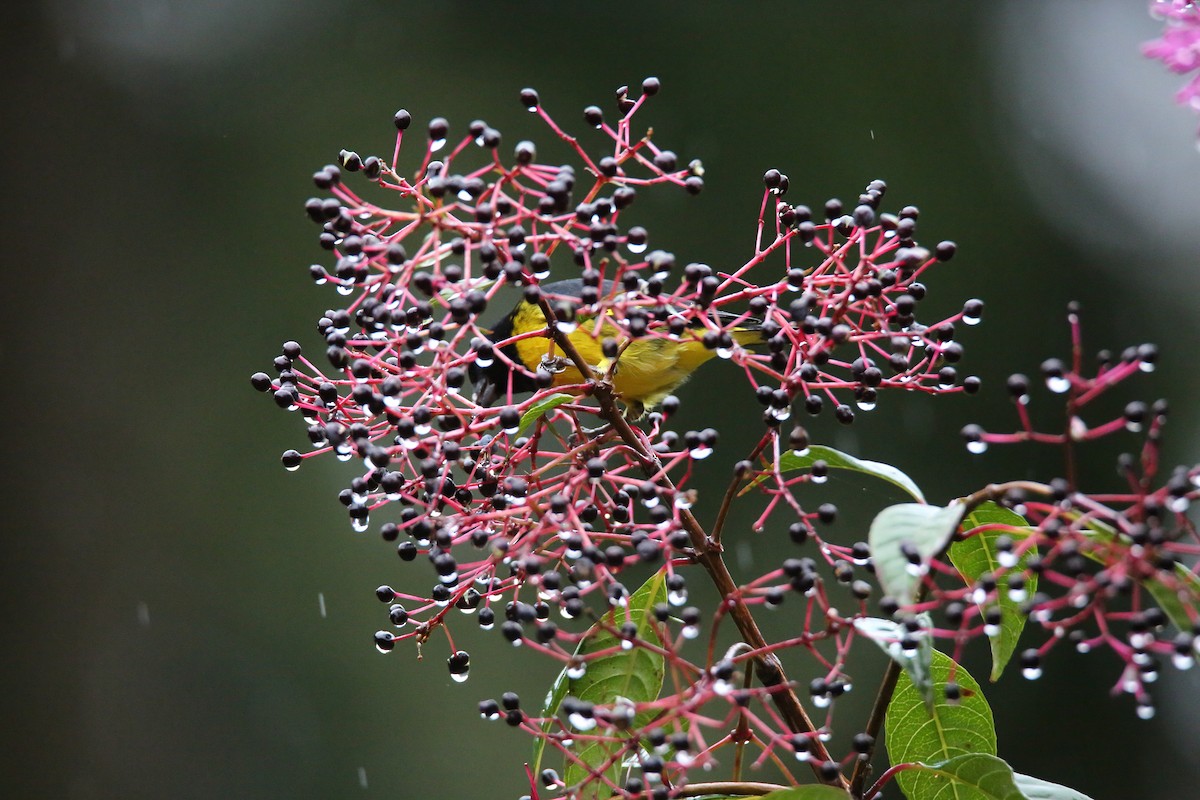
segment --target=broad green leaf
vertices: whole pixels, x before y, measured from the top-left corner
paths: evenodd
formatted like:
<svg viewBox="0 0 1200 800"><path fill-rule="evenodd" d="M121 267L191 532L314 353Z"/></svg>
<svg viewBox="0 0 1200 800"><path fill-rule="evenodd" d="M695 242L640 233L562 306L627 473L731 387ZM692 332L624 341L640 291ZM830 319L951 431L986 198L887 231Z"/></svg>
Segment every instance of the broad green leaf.
<svg viewBox="0 0 1200 800"><path fill-rule="evenodd" d="M993 755L978 753L957 756L939 763L920 765L903 773L924 776L930 780L929 794L907 795L911 798L953 797L957 800L1091 800L1087 796L1072 789L1017 773L1003 760Z"/></svg>
<svg viewBox="0 0 1200 800"><path fill-rule="evenodd" d="M554 393L543 398L530 406L522 416L519 425L517 435L524 435L528 428L538 419L555 408L576 399L574 395L563 393Z"/></svg>
<svg viewBox="0 0 1200 800"><path fill-rule="evenodd" d="M962 755L940 762L930 764L922 763L915 768L902 773L897 777L912 776L924 783L917 794L905 788L905 793L910 799L942 797L958 800L1027 800L1015 783L1013 770L1005 761L993 755L976 753Z"/></svg>
<svg viewBox="0 0 1200 800"><path fill-rule="evenodd" d="M612 609L589 630L575 651L582 655L613 649L613 653L588 660L585 674L577 679L568 679L566 691L557 696L556 706L567 694L597 705L609 705L622 698L636 704L656 700L662 687L665 671L663 656L641 647L621 648L621 638L606 628L618 629L628 621L636 624L639 640L658 645L662 644L654 626L653 608L666 601L665 574L659 571L629 597L626 608ZM612 781L618 781L621 767L618 753L625 748L625 741L589 740L580 736L572 749L576 759L568 758L563 773L564 782L570 787L589 779L589 768L595 770L611 761L615 762L605 770ZM594 780L579 793L580 800L610 796L611 792L601 781ZM631 730L643 728L655 716L655 712L641 712L635 718ZM599 726L586 735L621 736L616 732ZM556 690L552 689L548 700L554 701ZM535 749L535 759L541 756Z"/></svg>
<svg viewBox="0 0 1200 800"><path fill-rule="evenodd" d="M1016 542L1028 536L1031 529L1023 517L988 500L966 515L960 529L965 533L985 525L1006 525L1009 530L988 530L953 543L948 550L949 557L968 585L974 584L982 575L995 573L1002 568L996 542L1001 536L1007 536ZM999 635L989 638L992 655L991 681L997 681L1015 650L1027 618L1021 611L1021 602L1011 598L1002 582L998 592L1001 621ZM1031 573L1026 576L1026 596L1032 596L1037 590L1037 575ZM1018 573L1023 572L1032 551L1027 551L1010 570Z"/></svg>
<svg viewBox="0 0 1200 800"><path fill-rule="evenodd" d="M898 469L888 464L856 458L850 455L829 447L817 445L812 445L801 455L790 449L780 456L778 467L780 472L785 473L810 468L815 461L824 461L830 468L856 471L894 484L918 501L924 503L925 499L917 484L908 476ZM743 491L743 493L770 477L768 473L757 476Z"/></svg>
<svg viewBox="0 0 1200 800"><path fill-rule="evenodd" d="M1014 781L1026 800L1091 800L1091 798L1075 790L1053 783L1029 776L1014 772Z"/></svg>
<svg viewBox="0 0 1200 800"><path fill-rule="evenodd" d="M912 763L935 764L966 754L978 753L996 755L996 737L992 712L977 683L969 673L947 656L935 650L932 655L934 699L932 712L928 709L921 694L906 673L901 674L886 713L885 743L891 764ZM908 798L932 798L946 779L909 769L897 774L897 781ZM945 700L945 686L952 675L960 690L960 699L956 704Z"/></svg>
<svg viewBox="0 0 1200 800"><path fill-rule="evenodd" d="M871 523L868 539L876 573L884 592L903 606L913 602L923 572L931 559L944 550L957 530L964 513L964 505L956 502L946 507L910 503L894 505L883 509ZM920 565L913 565L903 551L905 545L911 545L919 557Z"/></svg>
<svg viewBox="0 0 1200 800"><path fill-rule="evenodd" d="M932 709L934 700L933 693L933 679L931 668L933 650L930 636L926 632L933 626L929 615L924 613L917 616L923 630L915 634L910 633L900 624L891 620L876 618L859 618L854 621L855 628L876 643L885 653L902 667L922 697L927 707ZM910 653L901 646L904 639L914 639L917 645Z"/></svg>
<svg viewBox="0 0 1200 800"><path fill-rule="evenodd" d="M1189 603L1194 610L1200 610L1200 579L1183 564L1176 564L1174 571L1175 576L1181 585L1177 588L1169 586L1161 580L1156 578L1140 579L1139 584L1145 587L1168 618L1181 630L1190 630L1193 624L1188 608ZM1094 534L1097 540L1106 543L1120 539L1125 540L1116 529L1098 520L1089 520L1087 524ZM1104 563L1102 557L1098 554L1084 549L1083 554L1098 563Z"/></svg>

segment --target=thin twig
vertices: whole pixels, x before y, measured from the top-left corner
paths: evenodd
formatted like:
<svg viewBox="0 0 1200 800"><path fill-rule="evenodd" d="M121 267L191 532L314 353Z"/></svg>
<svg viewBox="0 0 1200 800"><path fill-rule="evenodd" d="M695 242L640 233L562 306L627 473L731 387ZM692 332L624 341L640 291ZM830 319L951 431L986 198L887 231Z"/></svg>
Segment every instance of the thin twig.
<svg viewBox="0 0 1200 800"><path fill-rule="evenodd" d="M868 735L876 739L881 728L901 671L900 663L890 658L864 731ZM864 784L871 774L871 762L875 749L875 744L873 741L870 750L860 755L850 778L849 792L855 798L861 797Z"/></svg>
<svg viewBox="0 0 1200 800"><path fill-rule="evenodd" d="M720 548L723 529L728 512L745 476L743 472L737 471L726 490L712 528L711 537L712 543ZM747 460L751 462L758 458L764 448L769 438L765 437L758 444Z"/></svg>
<svg viewBox="0 0 1200 800"><path fill-rule="evenodd" d="M966 506L965 513L969 513L984 502L1001 500L1009 491L1016 490L1028 491L1040 495L1051 495L1054 491L1049 485L1037 482L1017 480L998 484L990 484L972 494L962 497L956 500Z"/></svg>

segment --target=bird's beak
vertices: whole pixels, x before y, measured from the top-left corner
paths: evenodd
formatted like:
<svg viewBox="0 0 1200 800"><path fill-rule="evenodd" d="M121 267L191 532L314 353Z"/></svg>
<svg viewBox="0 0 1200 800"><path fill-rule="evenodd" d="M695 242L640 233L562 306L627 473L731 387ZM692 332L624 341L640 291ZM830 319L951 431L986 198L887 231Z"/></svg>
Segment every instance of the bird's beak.
<svg viewBox="0 0 1200 800"><path fill-rule="evenodd" d="M479 380L475 383L474 402L481 407L489 407L496 401L498 394L498 388L492 380L485 376L481 376Z"/></svg>

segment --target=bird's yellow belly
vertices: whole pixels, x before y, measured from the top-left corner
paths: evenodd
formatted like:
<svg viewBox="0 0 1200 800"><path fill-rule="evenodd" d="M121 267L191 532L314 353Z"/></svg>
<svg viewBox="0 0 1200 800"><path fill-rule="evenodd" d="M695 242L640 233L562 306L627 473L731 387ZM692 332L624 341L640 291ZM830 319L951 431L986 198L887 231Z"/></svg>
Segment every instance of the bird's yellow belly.
<svg viewBox="0 0 1200 800"><path fill-rule="evenodd" d="M714 353L694 339L677 340L654 337L646 337L634 341L621 352L612 378L614 391L621 399L652 407L683 383L696 367L713 357ZM560 371L553 371L553 385L558 386L578 384L585 380L579 371L562 356L561 351L546 338L529 338L516 343L521 361L528 365L549 363L558 367ZM604 325L599 340L582 326L571 335L571 341L585 361L603 374L610 367L601 350L599 341L609 335L616 339L619 332L614 326Z"/></svg>

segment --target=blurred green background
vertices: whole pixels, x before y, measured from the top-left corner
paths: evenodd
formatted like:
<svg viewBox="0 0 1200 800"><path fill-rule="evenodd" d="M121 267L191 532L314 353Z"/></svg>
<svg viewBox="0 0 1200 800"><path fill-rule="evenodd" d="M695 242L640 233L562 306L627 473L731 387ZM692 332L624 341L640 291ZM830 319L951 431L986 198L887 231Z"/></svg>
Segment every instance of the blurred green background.
<svg viewBox="0 0 1200 800"><path fill-rule="evenodd" d="M1161 370L1124 389L1117 400L1173 398L1166 462L1195 461L1200 452L1195 359L1200 289L1200 164L1193 116L1171 101L1179 80L1139 56L1139 45L1158 31L1141 2L841 3L405 3L278 0L49 0L14 5L3 29L7 224L2 358L8 378L7 531L2 570L9 603L0 781L6 796L90 798L333 797L517 798L528 740L477 718L476 701L513 688L535 705L554 669L491 638L465 633L474 661L469 683L451 684L440 648L421 664L410 647L380 657L370 635L386 621L373 587L406 580L390 546L351 531L337 499L350 465L312 462L293 475L279 468L279 452L305 444L302 425L249 388L248 375L266 367L286 338L316 347L315 318L339 297L307 279L308 264L325 260L302 210L312 172L345 148L390 155L395 109L448 117L457 130L481 116L515 140L541 134L517 101L518 89L533 85L560 123L579 132L585 104L610 108L613 89L656 74L665 88L642 118L661 144L707 166L705 194L649 193L633 211L659 247L719 266L741 263L750 252L764 169L777 166L790 176L793 203L855 196L871 178L888 180L887 208L920 205L922 240L956 239L960 255L932 276L930 308L950 313L971 295L988 301L985 325L967 332L965 371L983 375L988 390L974 399L889 398L848 430L825 418L809 426L814 439L900 466L943 502L995 479L1056 475L1058 457L1019 447L968 458L956 433L967 420L1000 430L1014 425L1002 379L1067 351L1066 301L1083 302L1088 350L1154 341L1163 346ZM1158 686L1159 717L1139 723L1128 697L1107 698L1119 672L1110 654L1080 657L1059 647L1036 684L1010 675L990 690L1003 754L1021 771L1072 785L1099 798L1192 796L1200 780L1197 676L1167 674ZM717 423L728 462L755 433L758 415L715 380L688 384L680 427ZM1108 488L1121 441L1086 449L1085 479ZM864 519L891 496L849 481L834 490ZM768 540L751 552L746 531L733 555L742 573L787 551ZM874 690L865 673L843 714L858 714ZM1034 412L1051 425L1056 408L1043 392ZM698 484L711 495L725 471L716 468ZM847 541L864 533L846 521Z"/></svg>

